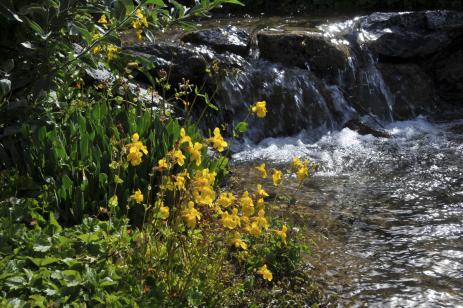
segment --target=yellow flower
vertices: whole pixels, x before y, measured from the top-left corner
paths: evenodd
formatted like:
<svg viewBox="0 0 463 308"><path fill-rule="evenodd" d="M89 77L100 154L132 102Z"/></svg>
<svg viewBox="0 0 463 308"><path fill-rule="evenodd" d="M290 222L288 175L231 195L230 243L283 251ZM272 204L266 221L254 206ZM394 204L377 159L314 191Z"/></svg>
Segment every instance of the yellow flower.
<svg viewBox="0 0 463 308"><path fill-rule="evenodd" d="M108 24L108 21L106 16L105 15L101 15L101 16L98 21L98 23L104 25Z"/></svg>
<svg viewBox="0 0 463 308"><path fill-rule="evenodd" d="M109 200L109 202L108 203L110 208L116 208L118 205L118 199L117 195L113 195Z"/></svg>
<svg viewBox="0 0 463 308"><path fill-rule="evenodd" d="M191 155L192 159L196 162L196 166L199 166L201 163L201 152L203 145L200 143L196 142L191 148L191 146L187 149Z"/></svg>
<svg viewBox="0 0 463 308"><path fill-rule="evenodd" d="M259 198L256 203L256 204L258 208L259 209L263 209L265 205L265 202L263 198Z"/></svg>
<svg viewBox="0 0 463 308"><path fill-rule="evenodd" d="M180 146L181 145L184 143L188 143L188 146L191 147L192 145L192 141L190 136L187 136L184 128L181 128L180 131L180 138L178 142Z"/></svg>
<svg viewBox="0 0 463 308"><path fill-rule="evenodd" d="M273 277L273 276L272 272L268 269L266 264L265 263L262 267L261 266L257 272L258 274L262 275L263 279L270 281L272 281Z"/></svg>
<svg viewBox="0 0 463 308"><path fill-rule="evenodd" d="M169 207L167 207L163 205L161 205L159 209L161 217L161 218L165 220L166 219L169 217L169 209L170 211Z"/></svg>
<svg viewBox="0 0 463 308"><path fill-rule="evenodd" d="M173 152L171 152L171 156L174 162L180 166L183 166L184 164L185 157L182 152L181 150L173 150Z"/></svg>
<svg viewBox="0 0 463 308"><path fill-rule="evenodd" d="M144 198L143 194L141 192L139 188L138 190L134 192L135 193L131 195L130 198L135 201L135 202L139 204L143 202Z"/></svg>
<svg viewBox="0 0 463 308"><path fill-rule="evenodd" d="M182 211L182 215L184 220L186 224L189 228L195 228L197 222L200 218L201 217L199 211L197 211L194 207L194 202L190 201L189 200L187 208Z"/></svg>
<svg viewBox="0 0 463 308"><path fill-rule="evenodd" d="M251 217L254 212L254 205L252 200L250 196L249 195L248 191L245 191L239 201L239 203L240 205L244 216Z"/></svg>
<svg viewBox="0 0 463 308"><path fill-rule="evenodd" d="M232 193L228 192L222 192L217 202L219 206L221 206L225 208L229 207L234 202L236 198L235 197Z"/></svg>
<svg viewBox="0 0 463 308"><path fill-rule="evenodd" d="M278 186L281 182L282 172L276 169L274 169L272 175L273 182L274 186Z"/></svg>
<svg viewBox="0 0 463 308"><path fill-rule="evenodd" d="M204 169L197 172L194 177L192 181L192 185L193 189L192 191L195 202L199 204L207 205L211 206L216 197L215 190L214 192L213 186L215 181L216 173L214 172L209 172L209 169Z"/></svg>
<svg viewBox="0 0 463 308"><path fill-rule="evenodd" d="M266 101L261 101L256 103L252 106L251 107L251 111L257 115L257 117L262 118L263 118L266 116L267 112L266 105Z"/></svg>
<svg viewBox="0 0 463 308"><path fill-rule="evenodd" d="M190 177L189 176L187 170L184 171L174 176L175 179L174 186L177 190L185 190L186 188L185 186L186 182L186 178Z"/></svg>
<svg viewBox="0 0 463 308"><path fill-rule="evenodd" d="M227 212L226 211L222 213L221 221L224 227L230 229L234 229L238 226L240 226L240 218L238 215L238 209L234 208L232 212L232 214L230 214Z"/></svg>
<svg viewBox="0 0 463 308"><path fill-rule="evenodd" d="M129 150L128 149L127 159L131 164L132 166L136 166L140 164L142 160L142 156L148 154L148 150L147 149L139 139L139 137L138 133L134 133L132 136L132 142L126 145L126 146Z"/></svg>
<svg viewBox="0 0 463 308"><path fill-rule="evenodd" d="M230 240L230 244L236 247L236 248L240 248L244 250L247 250L247 244L241 240L240 234L237 232L235 232L233 237Z"/></svg>
<svg viewBox="0 0 463 308"><path fill-rule="evenodd" d="M304 181L305 178L308 177L309 173L309 169L303 166L297 170L296 175L298 181L300 182Z"/></svg>
<svg viewBox="0 0 463 308"><path fill-rule="evenodd" d="M260 173L262 178L265 179L266 179L268 175L267 174L266 166L265 163L263 163L257 167L256 168Z"/></svg>
<svg viewBox="0 0 463 308"><path fill-rule="evenodd" d="M146 18L143 14L143 13L139 8L134 15L139 19L134 20L132 23L133 28L138 29L142 27L143 25L146 29L148 27L148 23Z"/></svg>
<svg viewBox="0 0 463 308"><path fill-rule="evenodd" d="M101 46L96 46L92 48L92 53L95 55L99 54L101 51L102 50Z"/></svg>
<svg viewBox="0 0 463 308"><path fill-rule="evenodd" d="M280 236L284 243L286 244L286 240L287 236L286 231L287 233L287 226L285 225L283 225L281 230L275 230L274 232L279 236Z"/></svg>
<svg viewBox="0 0 463 308"><path fill-rule="evenodd" d="M304 165L300 159L296 157L294 158L293 158L292 162L291 166L292 164L292 170L297 170L304 166Z"/></svg>
<svg viewBox="0 0 463 308"><path fill-rule="evenodd" d="M143 35L142 37L143 31L141 30L136 30L135 32L137 40L140 41L143 39Z"/></svg>
<svg viewBox="0 0 463 308"><path fill-rule="evenodd" d="M216 127L213 132L213 135L215 135L207 140L211 143L212 143L214 148L221 152L225 149L224 148L228 146L228 143L224 140L222 136L221 137L220 129Z"/></svg>
<svg viewBox="0 0 463 308"><path fill-rule="evenodd" d="M115 57L113 56L117 53L118 49L115 45L111 44L106 47L106 56L108 61L110 61Z"/></svg>
<svg viewBox="0 0 463 308"><path fill-rule="evenodd" d="M162 170L164 169L168 169L167 159L166 161L166 159L162 159L158 161L158 168Z"/></svg>
<svg viewBox="0 0 463 308"><path fill-rule="evenodd" d="M245 228L244 227L245 231L254 236L257 237L261 234L261 229L258 222L255 221L250 224L248 224Z"/></svg>
<svg viewBox="0 0 463 308"><path fill-rule="evenodd" d="M263 189L261 184L257 184L257 186L256 195L260 198L264 198L269 196L267 192Z"/></svg>
<svg viewBox="0 0 463 308"><path fill-rule="evenodd" d="M262 209L260 209L257 217L253 217L252 220L257 224L260 229L268 229L269 225L269 224L266 218L265 217L265 211Z"/></svg>

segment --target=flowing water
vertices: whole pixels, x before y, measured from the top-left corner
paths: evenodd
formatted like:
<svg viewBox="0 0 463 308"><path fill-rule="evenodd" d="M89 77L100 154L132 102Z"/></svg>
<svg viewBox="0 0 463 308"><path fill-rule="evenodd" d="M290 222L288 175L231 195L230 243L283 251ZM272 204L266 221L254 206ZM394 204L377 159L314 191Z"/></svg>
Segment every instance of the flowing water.
<svg viewBox="0 0 463 308"><path fill-rule="evenodd" d="M463 304L463 146L462 121L443 123L432 123L421 117L414 120L387 124L386 128L393 138L375 138L370 135L362 136L347 128L337 132L328 133L315 142L310 135L302 133L296 137L264 139L258 146L249 146L233 156L236 163L257 162L263 160L279 165L287 163L296 156L319 162L322 170L307 183L297 197L303 205L330 212L344 227L340 233L332 232L326 236L340 236L342 242L336 247L327 247L327 255L337 254L341 260L347 256L356 261L339 264L327 259L325 265L336 278L327 283L328 289L339 294L341 305L352 305L408 307L455 307ZM348 283L339 283L348 279Z"/></svg>

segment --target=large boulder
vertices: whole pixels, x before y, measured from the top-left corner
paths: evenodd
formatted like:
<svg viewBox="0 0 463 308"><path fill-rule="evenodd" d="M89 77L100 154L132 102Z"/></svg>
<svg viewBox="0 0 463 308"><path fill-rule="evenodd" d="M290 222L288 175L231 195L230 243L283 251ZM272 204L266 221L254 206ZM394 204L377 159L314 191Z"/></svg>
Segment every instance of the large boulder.
<svg viewBox="0 0 463 308"><path fill-rule="evenodd" d="M185 34L181 39L184 42L209 46L218 52L222 52L227 51L238 54L243 56L247 54L249 50L251 38L248 32L243 29L238 28L234 26L228 26L224 28L203 29Z"/></svg>
<svg viewBox="0 0 463 308"><path fill-rule="evenodd" d="M417 65L412 63L406 64L380 63L378 67L389 90L394 100L393 111L394 118L399 119L405 119L415 117L421 114L429 114L438 108L437 99L432 79Z"/></svg>
<svg viewBox="0 0 463 308"><path fill-rule="evenodd" d="M363 17L358 20L358 27L361 37L370 48L374 52L381 57L386 58L403 59L422 59L438 53L448 48L452 43L454 38L463 34L463 13L450 11L431 11L427 12L387 13L376 13Z"/></svg>
<svg viewBox="0 0 463 308"><path fill-rule="evenodd" d="M461 104L463 101L463 49L459 49L441 58L435 64L433 70L438 93L441 98L450 103Z"/></svg>
<svg viewBox="0 0 463 308"><path fill-rule="evenodd" d="M347 66L347 60L349 55L349 51L347 47L332 42L320 33L312 32L312 33L297 31L280 32L270 31L263 31L257 34L258 44L260 52L260 57L267 60L301 68L308 68L321 78L334 77L338 75L339 71L344 71Z"/></svg>

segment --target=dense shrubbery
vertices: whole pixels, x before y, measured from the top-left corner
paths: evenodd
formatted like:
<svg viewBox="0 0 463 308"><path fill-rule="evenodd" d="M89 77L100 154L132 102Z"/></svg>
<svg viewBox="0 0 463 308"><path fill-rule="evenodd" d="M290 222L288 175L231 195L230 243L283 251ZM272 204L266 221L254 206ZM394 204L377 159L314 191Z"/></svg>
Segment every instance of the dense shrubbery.
<svg viewBox="0 0 463 308"><path fill-rule="evenodd" d="M0 294L2 306L137 306L186 306L243 305L258 301L274 301L269 292L273 282L292 280L292 276L302 277L303 284L311 283L300 270L303 253L308 249L297 240L299 235L281 221L269 217L268 195L260 184L252 193L224 191L220 181L227 174L228 160L223 154L228 146L217 127L204 135L190 118L176 118L169 109L168 99L159 95L155 90L170 88L164 76L150 76L151 63L123 51L119 35L124 33L139 39L152 40L155 31L165 26L182 25L188 17L203 16L211 9L225 3L239 3L234 0L203 0L188 9L174 1L146 0L137 5L127 0L39 0L34 2L9 0L0 3L0 112ZM315 165L295 160L291 171L300 183L317 169ZM203 97L190 84L180 85L173 100L187 100L192 96ZM136 73L145 75L152 83L143 90L131 80ZM249 112L262 119L267 113L265 102L257 102ZM113 73L105 79L91 80L89 71L103 68ZM281 187L284 175L280 170L273 170L267 182ZM317 292L299 298L302 304L320 300ZM248 123L242 122L234 129L235 136L245 131ZM257 168L263 179L267 179L267 167L263 164ZM204 108L211 106L206 99Z"/></svg>

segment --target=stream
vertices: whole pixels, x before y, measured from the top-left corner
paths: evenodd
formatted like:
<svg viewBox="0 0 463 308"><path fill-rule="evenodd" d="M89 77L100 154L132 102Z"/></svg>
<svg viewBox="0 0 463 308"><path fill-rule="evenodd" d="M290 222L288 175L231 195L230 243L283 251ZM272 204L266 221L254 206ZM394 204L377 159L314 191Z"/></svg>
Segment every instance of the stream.
<svg viewBox="0 0 463 308"><path fill-rule="evenodd" d="M278 165L287 164L295 156L309 159L320 163L322 169L311 180L307 181L297 196L298 202L314 209L321 215L328 212L330 219L337 220L342 227L333 229L325 236L334 236L339 242L331 247L324 247L326 258L321 261L328 270L323 273L333 277L327 281L327 288L339 296L341 305L377 307L457 307L463 304L463 141L462 120L443 123L432 123L422 116L414 120L388 123L385 129L393 138L376 138L370 135L362 136L348 128L335 132L327 133L315 143L309 134L301 134L295 137L265 139L256 146L247 146L233 157L236 164L265 161Z"/></svg>

